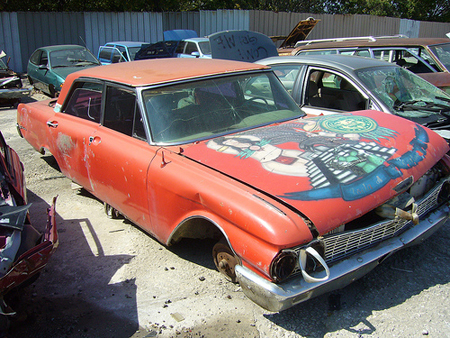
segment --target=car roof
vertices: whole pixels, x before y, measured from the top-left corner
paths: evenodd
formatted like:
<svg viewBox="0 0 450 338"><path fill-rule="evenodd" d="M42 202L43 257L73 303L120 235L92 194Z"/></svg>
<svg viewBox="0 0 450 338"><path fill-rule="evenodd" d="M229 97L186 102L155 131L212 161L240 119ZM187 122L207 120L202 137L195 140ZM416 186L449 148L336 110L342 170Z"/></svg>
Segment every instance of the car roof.
<svg viewBox="0 0 450 338"><path fill-rule="evenodd" d="M268 67L251 63L225 60L210 59L172 58L163 58L111 64L84 69L68 75L66 79L67 84L78 78L84 77L100 79L124 84L136 87L156 84L169 83L175 81L200 78L212 75L223 74L229 74L261 69L268 69ZM64 86L60 97L64 97L68 90L68 86Z"/></svg>
<svg viewBox="0 0 450 338"><path fill-rule="evenodd" d="M324 42L312 42L309 44L299 46L294 50L325 49L347 48L356 47L384 47L382 46L391 47L395 46L402 47L414 47L434 45L435 44L450 43L450 39L446 38L381 38L373 40L367 38L363 39L359 39L343 40ZM305 43L308 41L306 40L301 43Z"/></svg>
<svg viewBox="0 0 450 338"><path fill-rule="evenodd" d="M281 56L268 58L257 61L256 63L267 65L272 65L278 63L300 63L310 65L318 65L336 67L350 71L354 71L360 69L375 67L384 67L382 66L391 67L397 65L376 59L356 56L332 54L333 55L317 55Z"/></svg>
<svg viewBox="0 0 450 338"><path fill-rule="evenodd" d="M139 47L144 44L148 44L148 42L130 41L115 41L111 42L108 42L104 45L120 45L128 47Z"/></svg>
<svg viewBox="0 0 450 338"><path fill-rule="evenodd" d="M79 45L53 45L51 46L46 46L38 48L38 49L42 50L53 51L61 50L78 49L87 49L83 46Z"/></svg>

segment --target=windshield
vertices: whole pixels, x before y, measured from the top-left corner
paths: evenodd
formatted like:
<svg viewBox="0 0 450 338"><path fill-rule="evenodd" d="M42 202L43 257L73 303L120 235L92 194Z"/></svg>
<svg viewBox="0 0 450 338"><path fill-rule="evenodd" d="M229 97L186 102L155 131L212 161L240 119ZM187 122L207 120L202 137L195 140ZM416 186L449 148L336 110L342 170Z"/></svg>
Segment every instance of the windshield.
<svg viewBox="0 0 450 338"><path fill-rule="evenodd" d="M182 143L230 133L240 130L290 119L305 115L285 90L272 72L263 72L236 76L227 76L157 88L143 91L143 98L152 136L154 142L171 143Z"/></svg>
<svg viewBox="0 0 450 338"><path fill-rule="evenodd" d="M54 51L50 53L50 64L52 68L61 67L70 67L83 66L91 64L99 64L99 62L88 50L83 48L84 49L70 49Z"/></svg>
<svg viewBox="0 0 450 338"><path fill-rule="evenodd" d="M450 70L450 43L446 43L444 44L434 45L429 47L430 49L433 53L447 69L449 72Z"/></svg>
<svg viewBox="0 0 450 338"><path fill-rule="evenodd" d="M140 45L139 47L130 47L128 48L128 52L129 52L131 60L135 60L135 56L137 52L141 49Z"/></svg>
<svg viewBox="0 0 450 338"><path fill-rule="evenodd" d="M199 42L198 44L200 49L203 54L207 55L211 55L211 49L209 41L204 41L206 42Z"/></svg>
<svg viewBox="0 0 450 338"><path fill-rule="evenodd" d="M450 110L450 95L444 92L420 77L400 67L394 66L386 66L360 70L356 72L357 76L369 89L373 94L387 106L392 113L408 118L424 117Z"/></svg>

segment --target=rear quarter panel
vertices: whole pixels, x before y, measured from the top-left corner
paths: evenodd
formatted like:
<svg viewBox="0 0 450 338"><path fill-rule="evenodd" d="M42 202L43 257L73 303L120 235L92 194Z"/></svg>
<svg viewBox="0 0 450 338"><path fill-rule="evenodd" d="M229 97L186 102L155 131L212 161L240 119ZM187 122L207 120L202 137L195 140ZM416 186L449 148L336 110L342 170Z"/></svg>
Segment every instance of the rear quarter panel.
<svg viewBox="0 0 450 338"><path fill-rule="evenodd" d="M49 121L54 114L53 107L48 104L53 100L47 100L43 101L40 101L29 104L19 104L17 111L17 121L21 134L37 151L41 152L45 149L49 149L47 134L47 121Z"/></svg>

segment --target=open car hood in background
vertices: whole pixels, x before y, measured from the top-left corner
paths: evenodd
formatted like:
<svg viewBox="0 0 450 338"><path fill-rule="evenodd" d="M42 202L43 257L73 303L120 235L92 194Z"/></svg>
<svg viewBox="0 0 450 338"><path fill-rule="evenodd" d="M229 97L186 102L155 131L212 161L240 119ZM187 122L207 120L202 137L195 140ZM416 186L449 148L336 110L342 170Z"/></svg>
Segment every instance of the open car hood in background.
<svg viewBox="0 0 450 338"><path fill-rule="evenodd" d="M310 17L305 20L301 20L292 30L287 37L285 36L276 36L270 37L274 42L280 40L285 39L279 47L280 48L286 48L295 46L296 42L306 40L306 39L315 26L320 20L317 20L311 17Z"/></svg>
<svg viewBox="0 0 450 338"><path fill-rule="evenodd" d="M308 217L314 224L321 234L325 233L370 211L406 189L436 163L449 149L446 141L430 130L419 125L392 115L374 111L362 111L357 113L322 116L313 118L299 119L224 136L198 143L184 149L183 155L236 179L290 205Z"/></svg>

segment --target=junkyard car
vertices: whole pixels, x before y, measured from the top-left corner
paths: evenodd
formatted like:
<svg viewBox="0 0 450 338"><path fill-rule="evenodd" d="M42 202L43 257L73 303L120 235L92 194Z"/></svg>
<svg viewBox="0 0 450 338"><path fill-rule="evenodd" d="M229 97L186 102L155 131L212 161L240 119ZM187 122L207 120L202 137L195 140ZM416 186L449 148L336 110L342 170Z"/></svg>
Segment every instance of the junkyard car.
<svg viewBox="0 0 450 338"><path fill-rule="evenodd" d="M200 38L196 38L184 39L179 42L177 47L175 51L176 56L182 58L211 58L211 52L210 43L208 38Z"/></svg>
<svg viewBox="0 0 450 338"><path fill-rule="evenodd" d="M21 98L27 97L30 93L32 88L30 87L23 87L22 81L18 75L18 74L9 68L9 63L7 60L6 63L3 61L6 55L2 50L0 53L0 104L6 104L12 106L20 102Z"/></svg>
<svg viewBox="0 0 450 338"><path fill-rule="evenodd" d="M214 238L213 258L219 270L231 280L239 282L244 293L258 304L272 311L279 311L317 295L342 287L371 270L390 254L407 245L418 243L447 221L449 213L450 160L447 156L448 146L444 139L427 128L396 116L374 111L364 111L307 118L290 96L270 68L256 64L222 60L172 58L121 63L79 71L68 76L58 100L21 104L18 108L18 127L22 136L38 151L49 150L55 157L62 172L104 202L108 216L122 214L167 246L185 238Z"/></svg>
<svg viewBox="0 0 450 338"><path fill-rule="evenodd" d="M33 280L46 265L50 257L58 245L58 238L55 220L55 198L52 205L48 210L48 218L46 226L42 234L32 226L28 210L31 204L27 204L25 178L24 180L23 166L16 152L7 145L0 131L0 182L1 186L0 195L0 308L1 312L0 331L6 329L4 326L8 315L14 315L13 309L6 305L4 297L12 290Z"/></svg>
<svg viewBox="0 0 450 338"><path fill-rule="evenodd" d="M293 55L343 54L375 58L394 63L411 71L419 75L443 90L450 92L450 40L447 38L408 38L404 36L384 37L371 37L364 37L338 38L300 41L296 44L296 48L290 53Z"/></svg>
<svg viewBox="0 0 450 338"><path fill-rule="evenodd" d="M315 55L313 56L276 57L256 61L257 63L271 66L284 85L307 114L315 115L345 112L364 109L371 109L401 116L433 129L446 139L450 141L450 95L431 84L420 77L397 65L373 59L341 55Z"/></svg>
<svg viewBox="0 0 450 338"><path fill-rule="evenodd" d="M135 60L135 56L137 52L141 49L142 45L148 44L146 42L126 41L119 41L115 42L111 42L107 43L103 46L100 46L98 52L98 59L103 65L112 63L132 61Z"/></svg>
<svg viewBox="0 0 450 338"><path fill-rule="evenodd" d="M38 48L32 54L29 60L27 70L27 74L31 84L37 89L42 91L52 97L56 97L59 93L67 75L83 68L88 68L93 66L97 66L101 64L89 50L84 47L76 45L57 45Z"/></svg>
<svg viewBox="0 0 450 338"><path fill-rule="evenodd" d="M178 29L174 30L164 31L164 41L174 41L178 42L173 56L183 58L185 57L190 58L211 58L211 50L210 46L209 39L205 37L198 37L197 32L193 30Z"/></svg>

